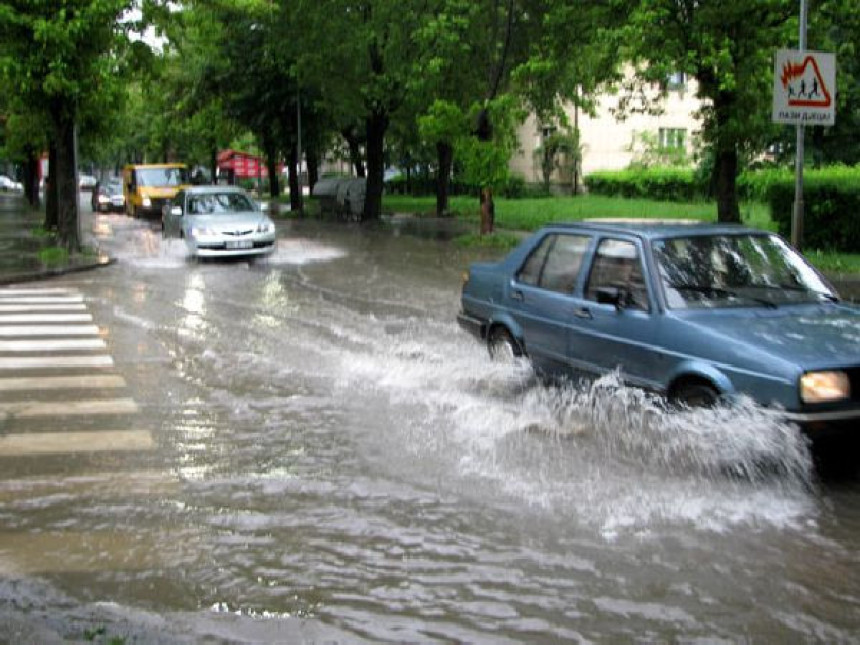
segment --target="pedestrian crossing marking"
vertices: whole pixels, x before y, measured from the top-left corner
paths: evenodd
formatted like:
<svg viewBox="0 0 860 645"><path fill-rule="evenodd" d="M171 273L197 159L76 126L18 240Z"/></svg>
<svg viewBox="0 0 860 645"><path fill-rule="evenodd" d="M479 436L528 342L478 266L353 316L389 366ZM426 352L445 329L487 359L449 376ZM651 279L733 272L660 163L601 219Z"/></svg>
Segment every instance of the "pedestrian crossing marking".
<svg viewBox="0 0 860 645"><path fill-rule="evenodd" d="M79 314L68 314L58 313L38 314L29 313L27 314L16 314L0 315L0 324L40 323L69 323L92 322L92 317L89 313Z"/></svg>
<svg viewBox="0 0 860 645"><path fill-rule="evenodd" d="M4 303L13 304L41 304L64 303L79 303L83 302L83 296L52 296L31 296L9 297L4 297L0 298Z"/></svg>
<svg viewBox="0 0 860 645"><path fill-rule="evenodd" d="M110 355L82 355L80 356L59 356L37 357L0 357L0 370L45 369L58 369L91 367L100 368L114 366L114 361Z"/></svg>
<svg viewBox="0 0 860 645"><path fill-rule="evenodd" d="M30 433L13 433L0 436L0 457L17 457L38 455L80 453L151 450L156 446L150 432L141 430L119 431L97 431L46 432Z"/></svg>
<svg viewBox="0 0 860 645"><path fill-rule="evenodd" d="M25 337L64 336L97 336L100 328L96 325L39 325L17 326L4 326L0 325L0 337L6 338Z"/></svg>
<svg viewBox="0 0 860 645"><path fill-rule="evenodd" d="M81 375L79 376L54 376L7 378L0 378L0 392L39 390L86 389L100 389L123 388L127 385L125 381L120 375Z"/></svg>
<svg viewBox="0 0 860 645"><path fill-rule="evenodd" d="M77 350L84 350L103 349L107 347L103 339L97 338L91 339L53 339L31 340L0 340L0 352L43 352Z"/></svg>
<svg viewBox="0 0 860 645"><path fill-rule="evenodd" d="M42 311L86 311L86 305L82 303L76 303L72 304L47 304L35 305L15 304L11 305L7 304L0 304L0 312L8 313L15 312ZM4 302L1 297L0 302Z"/></svg>
<svg viewBox="0 0 860 645"><path fill-rule="evenodd" d="M7 414L15 418L26 418L52 416L61 417L76 415L116 414L131 414L136 413L140 410L134 400L130 398L120 398L116 399L106 399L52 402L28 402L0 403L0 415Z"/></svg>

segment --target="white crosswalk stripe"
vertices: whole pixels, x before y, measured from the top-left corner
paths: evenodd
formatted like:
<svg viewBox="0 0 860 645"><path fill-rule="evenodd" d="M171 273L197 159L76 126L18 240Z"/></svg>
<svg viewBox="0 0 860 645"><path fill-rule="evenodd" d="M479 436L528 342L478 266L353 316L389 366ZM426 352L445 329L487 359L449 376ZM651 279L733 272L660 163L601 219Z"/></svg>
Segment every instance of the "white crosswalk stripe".
<svg viewBox="0 0 860 645"><path fill-rule="evenodd" d="M59 288L0 288L0 337L0 458L55 454L68 454L152 450L155 446L150 431L135 428L139 421L139 407L132 397L122 395L126 382L112 371L115 366L99 327L93 323L82 294L75 289ZM76 307L74 314L54 308ZM109 429L93 429L94 422ZM115 420L123 426L111 427Z"/></svg>

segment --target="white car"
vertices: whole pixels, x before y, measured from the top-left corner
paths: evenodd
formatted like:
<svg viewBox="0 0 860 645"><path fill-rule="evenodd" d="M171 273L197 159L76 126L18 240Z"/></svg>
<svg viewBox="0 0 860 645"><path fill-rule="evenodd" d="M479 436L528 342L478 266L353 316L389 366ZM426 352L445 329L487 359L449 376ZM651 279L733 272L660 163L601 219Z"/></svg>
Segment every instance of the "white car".
<svg viewBox="0 0 860 645"><path fill-rule="evenodd" d="M0 191L6 192L17 191L22 191L23 187L20 182L16 182L9 177L5 175L0 175Z"/></svg>
<svg viewBox="0 0 860 645"><path fill-rule="evenodd" d="M276 237L275 224L241 188L226 186L193 186L179 191L174 199L165 206L162 216L163 231L164 237L179 237L184 239L192 255L198 257L261 256L274 252Z"/></svg>

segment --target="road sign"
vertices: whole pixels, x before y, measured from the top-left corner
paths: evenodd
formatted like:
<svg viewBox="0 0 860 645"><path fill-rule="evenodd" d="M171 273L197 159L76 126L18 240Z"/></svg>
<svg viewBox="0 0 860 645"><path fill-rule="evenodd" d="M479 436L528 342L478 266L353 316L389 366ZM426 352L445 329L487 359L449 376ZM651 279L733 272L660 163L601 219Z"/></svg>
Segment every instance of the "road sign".
<svg viewBox="0 0 860 645"><path fill-rule="evenodd" d="M836 75L836 66L835 55L819 52L788 50L779 50L775 56L773 94L773 122L786 124L833 126L835 119Z"/></svg>

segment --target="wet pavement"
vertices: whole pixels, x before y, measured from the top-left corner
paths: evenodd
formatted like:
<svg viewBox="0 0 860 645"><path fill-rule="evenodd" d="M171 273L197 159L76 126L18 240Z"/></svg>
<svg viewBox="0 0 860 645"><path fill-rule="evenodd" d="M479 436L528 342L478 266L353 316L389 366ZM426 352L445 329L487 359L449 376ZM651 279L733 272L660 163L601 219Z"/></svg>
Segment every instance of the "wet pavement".
<svg viewBox="0 0 860 645"><path fill-rule="evenodd" d="M142 643L377 642L553 643L558 642L855 642L860 626L860 482L856 473L834 481L816 472L807 445L794 428L753 407L667 416L651 398L606 379L592 386L544 387L525 366L497 366L454 322L461 271L476 255L431 232L394 226L376 228L308 221L282 223L277 253L261 262L193 262L179 241L163 240L156 228L118 214L92 218L93 240L118 260L110 267L0 289L7 318L0 359L30 362L1 378L5 448L20 453L0 458L0 628L0 642L105 642L114 637ZM780 468L751 477L731 476L735 464L776 463ZM37 452L53 432L53 451Z"/></svg>

